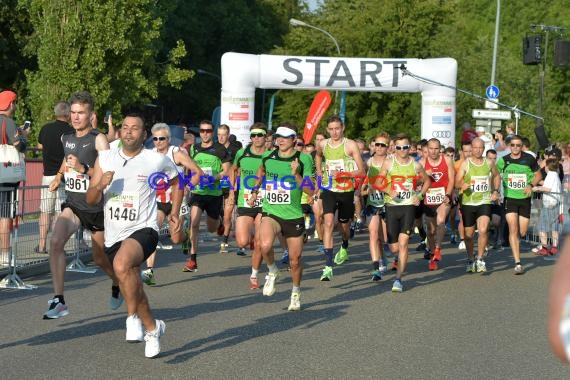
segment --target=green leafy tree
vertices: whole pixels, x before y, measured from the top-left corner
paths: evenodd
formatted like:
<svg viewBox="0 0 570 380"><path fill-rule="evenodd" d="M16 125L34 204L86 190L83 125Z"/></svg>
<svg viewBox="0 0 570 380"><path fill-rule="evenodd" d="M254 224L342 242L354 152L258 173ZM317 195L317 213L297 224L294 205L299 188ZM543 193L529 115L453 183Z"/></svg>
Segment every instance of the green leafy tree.
<svg viewBox="0 0 570 380"><path fill-rule="evenodd" d="M286 34L288 19L304 8L294 0L228 0L224 1L195 0L191 1L171 1L171 10L165 20L165 45L171 45L174 41L181 40L191 49L191 54L181 60L181 66L201 71L179 89L159 88L161 104L166 104L167 119L171 121L196 121L210 117L213 109L220 104L221 79L215 76L221 76L221 56L228 51L253 54L267 53L274 46L282 43L282 35ZM255 104L263 104L263 99L259 97Z"/></svg>
<svg viewBox="0 0 570 380"><path fill-rule="evenodd" d="M448 1L436 0L416 1L408 0L356 1L327 0L315 13L301 13L300 19L328 31L338 40L342 56L354 57L401 58L423 58L452 57L458 61L458 87L482 96L490 83L496 4L487 0L458 0ZM529 33L529 24L538 23L568 27L564 2L551 0L533 3L502 2L499 49L495 84L501 88L501 101L532 113L538 113L539 67L522 65L522 37ZM347 97L347 130L349 136L371 137L379 130L395 133L402 130L417 138L420 133L421 98L419 94L401 94L348 92ZM567 127L569 98L568 69L551 67L553 35L552 34L546 67L544 113L546 127L553 141L570 140L570 132ZM320 32L306 28L291 28L282 45L272 51L277 54L293 55L336 56L336 50L331 40ZM279 118L293 120L302 125L314 93L303 91L281 91L276 113ZM458 92L456 125L460 126L463 121L475 122L471 117L471 109L484 107L483 101ZM520 132L534 140L535 119L523 116L520 122ZM328 112L338 111L338 104Z"/></svg>
<svg viewBox="0 0 570 380"><path fill-rule="evenodd" d="M378 2L359 0L353 1L329 0L315 13L304 14L302 20L327 31L337 39L341 52L341 56L390 58L397 57L430 57L432 52L431 41L438 33L441 25L454 5L439 1L424 1L420 2L409 0L399 1L389 0ZM419 94L400 94L353 92L348 92L346 96L346 113L347 135L351 137L371 137L381 129L393 133L405 129L415 137L419 136L419 123L420 107ZM275 54L326 56L337 56L333 41L324 34L309 28L298 27L292 30L285 38L285 46L274 49ZM304 108L291 98L307 98L305 94L288 93L283 94L284 100L278 108L277 115L281 118L295 120L299 125L303 125L311 99L306 99ZM338 112L338 102L331 106L328 113Z"/></svg>
<svg viewBox="0 0 570 380"><path fill-rule="evenodd" d="M121 107L141 105L157 97L159 84L177 86L191 76L191 71L178 68L179 61L187 54L183 42L175 42L165 61L157 62L157 53L164 47L161 38L165 8L155 1L149 0L88 0L79 2L72 0L20 0L20 7L28 10L34 31L26 48L26 53L37 58L37 70L26 70L29 93L28 101L33 119L40 123L52 118L53 104L62 99L67 99L71 93L81 90L89 90L96 100L96 107L102 111L105 107L119 111Z"/></svg>

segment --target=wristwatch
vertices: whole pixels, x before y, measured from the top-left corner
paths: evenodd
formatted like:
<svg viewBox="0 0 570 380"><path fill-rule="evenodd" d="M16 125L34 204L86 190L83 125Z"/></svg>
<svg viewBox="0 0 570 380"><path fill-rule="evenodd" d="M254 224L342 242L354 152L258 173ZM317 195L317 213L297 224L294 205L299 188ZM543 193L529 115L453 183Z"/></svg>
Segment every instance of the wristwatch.
<svg viewBox="0 0 570 380"><path fill-rule="evenodd" d="M84 169L84 173L82 174L87 174L89 169L90 169L89 165L87 164L82 164Z"/></svg>

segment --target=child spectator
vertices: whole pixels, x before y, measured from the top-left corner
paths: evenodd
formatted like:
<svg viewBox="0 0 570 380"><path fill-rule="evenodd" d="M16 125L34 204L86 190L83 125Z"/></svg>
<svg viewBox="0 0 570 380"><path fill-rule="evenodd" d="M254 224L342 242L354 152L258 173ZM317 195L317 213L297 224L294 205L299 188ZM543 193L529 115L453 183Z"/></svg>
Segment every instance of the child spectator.
<svg viewBox="0 0 570 380"><path fill-rule="evenodd" d="M544 256L557 254L558 250L558 230L557 225L561 220L562 213L561 198L562 185L558 173L558 169L559 161L555 158L548 158L546 161L546 167L547 173L542 186L537 186L532 190L543 192L542 202L543 206L540 213L538 228L540 241L542 247L536 252L537 255ZM548 235L551 234L551 247L548 246Z"/></svg>

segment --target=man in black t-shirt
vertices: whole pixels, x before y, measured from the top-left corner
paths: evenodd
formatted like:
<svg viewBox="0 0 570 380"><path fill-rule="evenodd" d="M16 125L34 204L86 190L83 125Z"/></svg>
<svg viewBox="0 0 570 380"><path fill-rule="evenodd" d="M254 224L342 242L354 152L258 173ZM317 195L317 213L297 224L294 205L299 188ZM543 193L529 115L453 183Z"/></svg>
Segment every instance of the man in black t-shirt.
<svg viewBox="0 0 570 380"><path fill-rule="evenodd" d="M54 108L56 120L45 125L41 128L38 139L38 149L42 149L43 165L43 171L41 197L39 227L39 242L35 249L35 253L43 253L47 254L46 240L53 216L61 212L61 205L65 199L65 192L63 186L54 192L50 192L48 188L49 184L53 181L61 165L64 155L63 145L61 139L62 135L75 132L69 124L70 106L67 102L58 102Z"/></svg>

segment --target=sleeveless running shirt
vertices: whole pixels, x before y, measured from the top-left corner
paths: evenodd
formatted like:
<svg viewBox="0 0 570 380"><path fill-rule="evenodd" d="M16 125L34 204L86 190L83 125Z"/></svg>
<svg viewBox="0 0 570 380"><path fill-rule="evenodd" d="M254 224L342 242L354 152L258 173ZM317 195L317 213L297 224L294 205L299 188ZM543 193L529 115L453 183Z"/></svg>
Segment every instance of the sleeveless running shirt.
<svg viewBox="0 0 570 380"><path fill-rule="evenodd" d="M397 193L396 198L392 198L387 192L385 195L385 203L389 205L413 205L413 201L412 197L414 194L414 179L417 174L415 167L416 161L412 158L410 158L408 163L404 164L399 163L393 156L392 159L392 166L387 175L387 185L386 189L392 189L392 186Z"/></svg>
<svg viewBox="0 0 570 380"><path fill-rule="evenodd" d="M180 151L180 148L175 146L169 145L167 152L163 155L166 157L174 164L178 172L179 173L184 174L185 167L182 165L177 165L175 162L174 153ZM170 185L165 189L157 190L156 195L158 202L165 203L169 203L171 200L171 195L172 191ZM155 147L151 151L159 153Z"/></svg>
<svg viewBox="0 0 570 380"><path fill-rule="evenodd" d="M436 165L431 165L428 158L425 161L425 168L426 172L431 173L431 184L424 198L424 204L428 206L439 206L444 202L447 188L449 181L448 165L444 157L440 157L440 162Z"/></svg>
<svg viewBox="0 0 570 380"><path fill-rule="evenodd" d="M384 206L384 192L379 189L382 185L382 181L374 178L380 174L381 166L376 166L374 163L372 158L370 158L367 163L368 167L368 173L367 173L369 184L369 193L367 199L367 205L375 207L380 207ZM376 185L377 189L375 189L373 185Z"/></svg>
<svg viewBox="0 0 570 380"><path fill-rule="evenodd" d="M235 167L240 169L239 183L236 184L239 189L237 204L237 208L251 208L247 202L251 195L251 189L254 187L255 181L254 177L262 163L262 155L257 155L252 152L250 146L240 149L236 154L234 162ZM264 196L264 190L260 188L253 208L261 207Z"/></svg>
<svg viewBox="0 0 570 380"><path fill-rule="evenodd" d="M66 196L66 202L79 210L89 212L100 212L102 209L102 201L95 205L89 205L86 201L86 193L89 186L90 177L86 174L83 174L66 165L64 173ZM81 163L93 167L98 156L96 148L96 138L99 132L92 130L84 136L78 137L74 133L62 135L61 139L64 151L64 158L71 154L75 155Z"/></svg>
<svg viewBox="0 0 570 380"><path fill-rule="evenodd" d="M330 139L327 139L323 150L324 164L322 183L322 187L334 192L347 192L354 191L354 186L348 186L344 180L340 185L336 180L336 174L330 174L334 171L339 172L345 172L349 173L357 170L356 164L353 158L346 154L345 148L347 139L343 138L342 142L336 147L332 147L330 144ZM331 184L331 178L332 180L332 187Z"/></svg>
<svg viewBox="0 0 570 380"><path fill-rule="evenodd" d="M148 179L153 173L164 173L171 179L177 176L176 166L162 154L144 149L136 156L128 160L127 165L120 149L99 152L99 163L103 173L107 171L114 171L112 183L104 191L104 204L105 246L110 247L114 244L127 238L135 231L148 227L158 231L157 216L156 191L149 186Z"/></svg>
<svg viewBox="0 0 570 380"><path fill-rule="evenodd" d="M484 158L482 163L478 165L472 162L471 159L467 159L467 169L464 178L464 183L470 184L469 188L463 191L462 200L462 205L476 206L491 203L490 196L491 198L491 169L486 159Z"/></svg>

